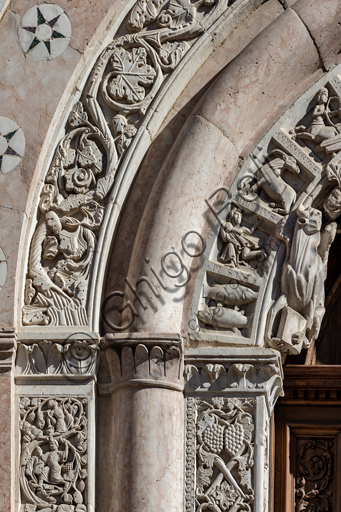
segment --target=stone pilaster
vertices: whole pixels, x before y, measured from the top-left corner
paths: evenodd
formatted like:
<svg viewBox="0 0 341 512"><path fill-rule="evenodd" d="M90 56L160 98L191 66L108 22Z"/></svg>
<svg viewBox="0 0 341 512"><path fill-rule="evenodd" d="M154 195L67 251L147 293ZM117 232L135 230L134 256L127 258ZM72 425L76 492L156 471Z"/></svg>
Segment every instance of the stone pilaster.
<svg viewBox="0 0 341 512"><path fill-rule="evenodd" d="M282 372L279 354L269 349L240 348L236 349L226 348L212 349L201 348L186 351L185 358L186 431L185 450L186 455L185 474L185 512L201 512L207 510L213 510L217 512L245 510L256 512L267 512L269 503L269 461L270 439L270 419L275 401L282 392Z"/></svg>
<svg viewBox="0 0 341 512"><path fill-rule="evenodd" d="M175 512L181 511L183 506L183 427L184 421L183 386L183 359L181 338L175 335L142 333L127 335L107 335L101 341L101 361L99 371L98 425L97 506L98 510L120 510L146 512L157 512L164 510ZM106 493L100 493L102 486L106 489Z"/></svg>
<svg viewBox="0 0 341 512"><path fill-rule="evenodd" d="M15 370L16 392L15 422L16 426L16 500L18 504L15 510L22 512L34 512L42 510L46 512L94 512L95 464L95 387L99 348L95 337L87 333L78 333L59 342L40 339L18 342Z"/></svg>
<svg viewBox="0 0 341 512"><path fill-rule="evenodd" d="M14 479L13 434L13 405L14 401L13 382L13 365L16 346L16 342L14 330L4 330L0 329L0 395L1 399L0 404L0 430L1 434L0 453L0 510L4 512L11 512L13 505L13 495L12 491L14 483Z"/></svg>

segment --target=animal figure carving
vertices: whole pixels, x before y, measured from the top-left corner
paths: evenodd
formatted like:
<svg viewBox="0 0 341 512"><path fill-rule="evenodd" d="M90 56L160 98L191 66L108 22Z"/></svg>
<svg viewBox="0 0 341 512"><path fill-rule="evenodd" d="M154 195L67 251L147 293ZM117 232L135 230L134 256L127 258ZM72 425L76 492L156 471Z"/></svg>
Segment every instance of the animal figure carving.
<svg viewBox="0 0 341 512"><path fill-rule="evenodd" d="M300 169L295 158L278 149L274 149L270 154L270 156L276 157L258 169L255 176L242 181L239 187L239 193L245 197L251 193L257 193L260 188L275 202L272 206L275 212L284 215L289 213L296 200L296 193L293 187L288 184L282 177L283 172L286 170L294 174L300 174ZM256 183L251 184L256 178Z"/></svg>
<svg viewBox="0 0 341 512"><path fill-rule="evenodd" d="M283 267L281 283L281 295L274 304L269 313L266 335L269 345L282 351L296 354L300 352L303 346L306 348L317 338L324 313L324 284L329 251L331 244L335 238L337 225L335 222L328 224L321 234L322 220L322 213L317 209L300 205L296 212L296 221L291 246L287 243L287 255ZM277 336L272 338L271 333L276 316L282 310L280 324L278 329Z"/></svg>

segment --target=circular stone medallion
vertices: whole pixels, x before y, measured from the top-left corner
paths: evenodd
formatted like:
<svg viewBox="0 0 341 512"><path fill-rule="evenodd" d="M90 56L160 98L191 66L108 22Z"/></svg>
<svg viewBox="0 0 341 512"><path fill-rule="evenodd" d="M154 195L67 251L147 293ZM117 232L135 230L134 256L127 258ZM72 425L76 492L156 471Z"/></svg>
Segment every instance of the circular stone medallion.
<svg viewBox="0 0 341 512"><path fill-rule="evenodd" d="M61 54L67 47L69 43L71 35L71 25L69 20L63 9L56 5L52 4L43 4L32 7L23 17L19 29L19 41L24 53L37 60L52 60Z"/></svg>
<svg viewBox="0 0 341 512"><path fill-rule="evenodd" d="M24 153L25 143L23 132L16 123L9 119L4 117L0 117L0 169L1 173L6 173L12 170L19 164Z"/></svg>

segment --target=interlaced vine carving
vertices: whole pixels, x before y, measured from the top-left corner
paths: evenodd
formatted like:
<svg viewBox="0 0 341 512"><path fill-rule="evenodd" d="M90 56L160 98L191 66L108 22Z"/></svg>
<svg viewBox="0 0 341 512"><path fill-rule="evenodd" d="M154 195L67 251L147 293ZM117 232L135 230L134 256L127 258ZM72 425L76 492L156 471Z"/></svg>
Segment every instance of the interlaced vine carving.
<svg viewBox="0 0 341 512"><path fill-rule="evenodd" d="M217 16L233 2L226 0L200 0L194 3L189 0L138 0L126 19L127 29L132 32L115 39L103 50L92 71L80 101L76 103L69 117L66 134L59 143L47 174L40 198L38 223L31 243L23 313L23 325L88 325L88 287L97 241L97 235L103 220L107 198L125 152L130 145L149 107L165 79L176 67L198 36L205 31L205 20Z"/></svg>
<svg viewBox="0 0 341 512"><path fill-rule="evenodd" d="M21 397L19 402L21 447L20 470L21 501L24 505L25 512L87 512L86 502L87 458L87 441L88 437L87 418L87 398L63 398Z"/></svg>

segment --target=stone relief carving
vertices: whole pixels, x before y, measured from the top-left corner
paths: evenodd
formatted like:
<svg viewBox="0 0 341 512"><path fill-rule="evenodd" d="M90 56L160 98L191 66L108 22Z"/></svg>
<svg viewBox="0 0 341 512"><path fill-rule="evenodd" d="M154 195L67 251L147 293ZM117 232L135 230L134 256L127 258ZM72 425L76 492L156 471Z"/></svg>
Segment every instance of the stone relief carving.
<svg viewBox="0 0 341 512"><path fill-rule="evenodd" d="M252 194L256 194L260 188L275 202L268 205L277 213L284 215L288 214L296 200L296 192L282 177L283 171L287 170L292 173L296 174L300 174L300 169L295 158L278 149L274 149L269 155L269 161L258 169L254 177L249 177L241 181L239 187L239 194L250 200Z"/></svg>
<svg viewBox="0 0 341 512"><path fill-rule="evenodd" d="M296 115L294 108L288 119L279 121L250 156L231 190L227 204L226 222L219 217L220 228L202 277L205 286L197 296L197 305L193 312L197 316L189 322L190 338L194 340L207 339L239 343L260 336L257 343L278 349L285 354L289 353L298 354L317 339L324 312L324 288L330 247L339 231L337 219L341 213L341 80L335 75L321 87ZM267 318L262 320L266 335L258 335L254 328L265 311L269 311ZM266 295L266 286L271 273L272 298ZM235 286L234 293L230 291L231 285Z"/></svg>
<svg viewBox="0 0 341 512"><path fill-rule="evenodd" d="M299 476L296 483L296 512L302 512L308 510L318 510L322 512L326 512L332 510L330 500L332 493L329 487L333 476L333 458L332 453L333 441L326 441L312 440L305 443L299 452L297 468Z"/></svg>
<svg viewBox="0 0 341 512"><path fill-rule="evenodd" d="M200 366L196 364L187 364L185 367L185 392L220 392L229 390L238 391L243 391L266 392L270 410L271 410L277 398L282 392L282 378L278 366L275 362L271 362L258 366L249 362L232 364L221 361L222 362L210 363Z"/></svg>
<svg viewBox="0 0 341 512"><path fill-rule="evenodd" d="M196 452L196 476L195 491L186 495L186 509L190 509L190 500L194 494L197 512L208 510L223 512L230 510L250 510L254 499L253 478L254 454L254 417L256 401L252 399L228 398L219 396L205 399L197 398L187 398L187 414L191 415L187 419L188 428L186 439L187 450ZM188 470L185 478L187 485L193 483L193 477ZM190 466L187 458L186 467Z"/></svg>
<svg viewBox="0 0 341 512"><path fill-rule="evenodd" d="M23 325L59 326L87 325L88 288L97 240L97 234L102 224L107 198L125 153L135 136L148 108L158 92L164 80L176 67L198 36L205 32L205 20L221 13L232 3L225 0L200 0L194 3L189 0L171 0L167 3L156 0L138 1L128 15L126 21L127 29L132 32L114 39L104 50L98 59L91 73L81 99L75 105L69 117L66 134L59 143L47 174L40 198L38 224L32 239L28 267L23 314Z"/></svg>
<svg viewBox="0 0 341 512"><path fill-rule="evenodd" d="M242 211L238 206L233 206L228 216L227 222L221 226L220 235L224 245L223 251L219 257L219 261L229 266L238 267L241 265L247 266L248 262L253 260L262 261L266 258L266 254L261 249L262 242L256 237L252 236L259 223L259 219L249 228L242 225L243 216Z"/></svg>
<svg viewBox="0 0 341 512"><path fill-rule="evenodd" d="M333 222L326 225L322 232L322 212L309 206L305 207L301 205L296 211L296 220L293 234L288 239L284 233L278 236L284 236L287 246L287 255L282 273L281 289L283 293L274 304L270 311L268 328L271 332L273 320L279 311L282 311L280 324L276 338L267 338L271 347L286 349L293 353L299 353L303 347L307 348L317 337L324 312L324 283L326 276L328 255L331 244L335 239L337 224Z"/></svg>
<svg viewBox="0 0 341 512"><path fill-rule="evenodd" d="M20 426L20 438L21 448L19 473L21 494L21 512L86 512L87 448L87 398L45 398L41 397L19 397Z"/></svg>
<svg viewBox="0 0 341 512"><path fill-rule="evenodd" d="M29 345L22 343L18 343L16 362L16 375L54 375L58 374L65 375L87 375L96 373L99 355L99 347L94 343L84 340L78 340L72 341L63 345L45 340Z"/></svg>
<svg viewBox="0 0 341 512"><path fill-rule="evenodd" d="M107 395L113 393L117 388L138 385L166 387L178 391L183 391L182 377L183 361L183 351L180 339L164 339L149 340L142 337L135 339L115 339L107 335L101 342L101 358L98 375L99 382L98 387L101 395Z"/></svg>

